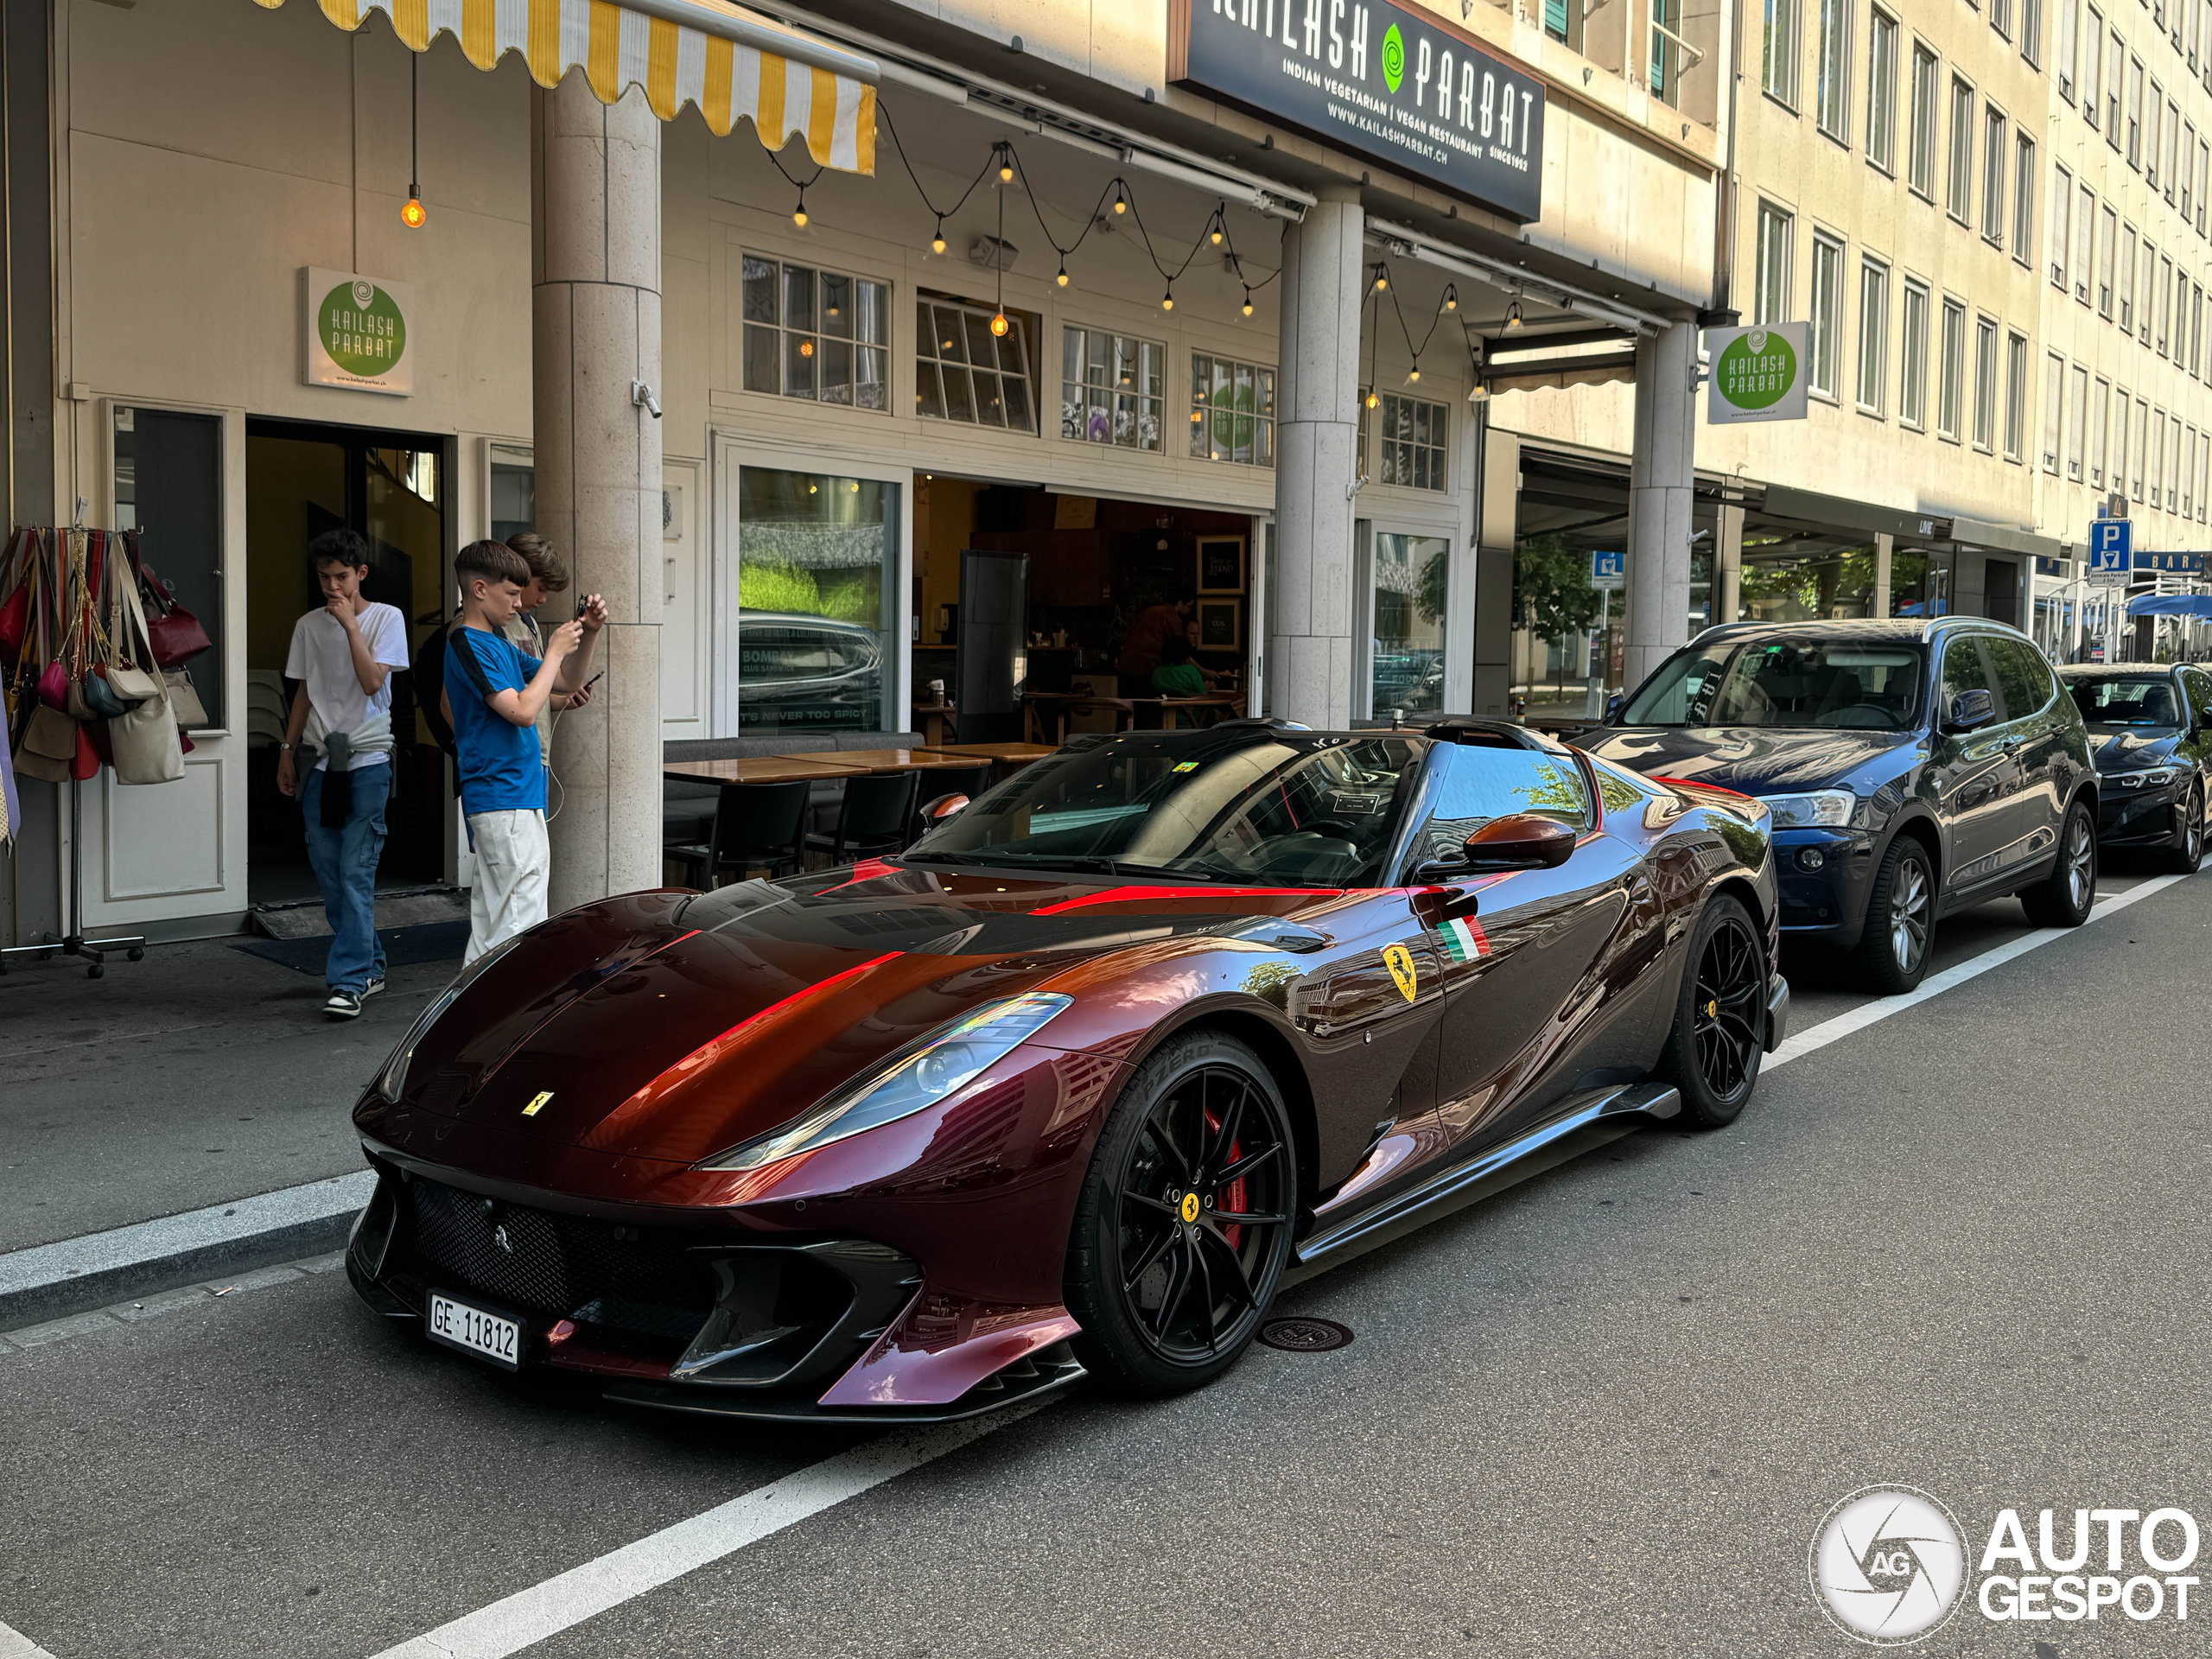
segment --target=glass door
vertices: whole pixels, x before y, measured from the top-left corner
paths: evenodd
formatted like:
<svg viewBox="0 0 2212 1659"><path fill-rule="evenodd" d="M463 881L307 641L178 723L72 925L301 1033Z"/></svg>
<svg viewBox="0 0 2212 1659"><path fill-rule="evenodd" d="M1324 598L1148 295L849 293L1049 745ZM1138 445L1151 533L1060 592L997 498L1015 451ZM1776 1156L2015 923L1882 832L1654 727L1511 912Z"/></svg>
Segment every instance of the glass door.
<svg viewBox="0 0 2212 1659"><path fill-rule="evenodd" d="M1445 537L1382 531L1373 535L1367 569L1368 666L1360 714L1378 721L1399 720L1417 726L1442 715L1445 700L1445 621L1448 582L1450 538Z"/></svg>

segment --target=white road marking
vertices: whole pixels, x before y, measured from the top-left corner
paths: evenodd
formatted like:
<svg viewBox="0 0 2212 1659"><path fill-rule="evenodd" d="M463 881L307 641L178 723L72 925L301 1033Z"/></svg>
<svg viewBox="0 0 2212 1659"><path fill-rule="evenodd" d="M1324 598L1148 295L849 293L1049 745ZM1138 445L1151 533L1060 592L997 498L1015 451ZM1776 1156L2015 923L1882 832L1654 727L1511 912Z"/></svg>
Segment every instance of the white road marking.
<svg viewBox="0 0 2212 1659"><path fill-rule="evenodd" d="M54 1656L29 1638L4 1624L0 1624L0 1659L54 1659Z"/></svg>
<svg viewBox="0 0 2212 1659"><path fill-rule="evenodd" d="M1762 1073L1770 1071L1846 1037L1919 1005L2010 961L2078 932L2076 929L2045 928L2031 931L1924 980L1914 992L1901 995L1878 998L1786 1039L1764 1062ZM2187 877L2169 875L2146 880L2121 893L2099 899L2084 925L2090 925Z"/></svg>
<svg viewBox="0 0 2212 1659"><path fill-rule="evenodd" d="M1021 1420L1050 1402L980 1419L889 1434L799 1471L385 1651L374 1659L502 1659Z"/></svg>

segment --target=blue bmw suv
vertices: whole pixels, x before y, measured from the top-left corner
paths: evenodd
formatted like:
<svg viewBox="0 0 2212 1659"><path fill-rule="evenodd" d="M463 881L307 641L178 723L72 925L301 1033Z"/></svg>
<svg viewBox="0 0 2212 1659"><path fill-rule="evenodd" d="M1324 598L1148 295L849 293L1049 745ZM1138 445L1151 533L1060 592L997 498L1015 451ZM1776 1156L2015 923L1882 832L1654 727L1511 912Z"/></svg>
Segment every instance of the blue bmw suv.
<svg viewBox="0 0 2212 1659"><path fill-rule="evenodd" d="M2095 893L2099 780L2082 716L2032 642L2016 630L1976 618L1728 625L1711 629L1664 662L1605 721L1573 740L1591 753L1642 772L1713 784L1764 799L1772 816L1785 938L1850 951L1856 977L1872 991L1912 990L1926 974L1934 925L1942 915L2013 893L2037 925L2075 926L2087 919Z"/></svg>

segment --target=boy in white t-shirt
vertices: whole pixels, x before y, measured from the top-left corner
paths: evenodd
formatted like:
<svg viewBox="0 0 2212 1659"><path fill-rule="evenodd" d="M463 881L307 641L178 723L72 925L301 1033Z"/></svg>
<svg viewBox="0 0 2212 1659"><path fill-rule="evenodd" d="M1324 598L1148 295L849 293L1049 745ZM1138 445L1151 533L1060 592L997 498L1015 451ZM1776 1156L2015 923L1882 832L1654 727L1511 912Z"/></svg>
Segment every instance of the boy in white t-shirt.
<svg viewBox="0 0 2212 1659"><path fill-rule="evenodd" d="M308 849L334 935L325 969L330 995L322 1009L331 1018L357 1018L364 998L383 988L386 957L374 929L373 897L376 871L385 836L385 805L391 776L391 671L409 665L408 632L404 617L391 605L369 602L359 589L368 567L368 544L358 532L339 528L315 537L308 550L326 604L295 624L284 674L299 682L280 755L276 784L283 793L302 797ZM302 790L297 757L303 747L316 756Z"/></svg>

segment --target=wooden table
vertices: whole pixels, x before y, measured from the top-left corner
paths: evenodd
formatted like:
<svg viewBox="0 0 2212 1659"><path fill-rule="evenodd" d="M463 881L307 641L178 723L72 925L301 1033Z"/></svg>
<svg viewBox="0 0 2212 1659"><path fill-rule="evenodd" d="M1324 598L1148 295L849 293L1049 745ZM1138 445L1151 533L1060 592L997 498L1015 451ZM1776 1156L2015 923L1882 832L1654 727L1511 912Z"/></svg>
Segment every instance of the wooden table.
<svg viewBox="0 0 2212 1659"><path fill-rule="evenodd" d="M664 762L664 777L689 782L768 784L861 776L877 768L863 764L849 764L835 753L813 756L761 756Z"/></svg>
<svg viewBox="0 0 2212 1659"><path fill-rule="evenodd" d="M935 748L942 746L946 717L956 713L954 706L949 700L934 702L916 702L912 706L913 712L919 721L919 728L925 739L925 747Z"/></svg>
<svg viewBox="0 0 2212 1659"><path fill-rule="evenodd" d="M781 758L788 760L838 768L841 776L974 766L974 759L919 747L844 751L800 753Z"/></svg>
<svg viewBox="0 0 2212 1659"><path fill-rule="evenodd" d="M1026 742L939 745L930 746L932 753L1020 765L1038 760L1056 752L1052 746Z"/></svg>

